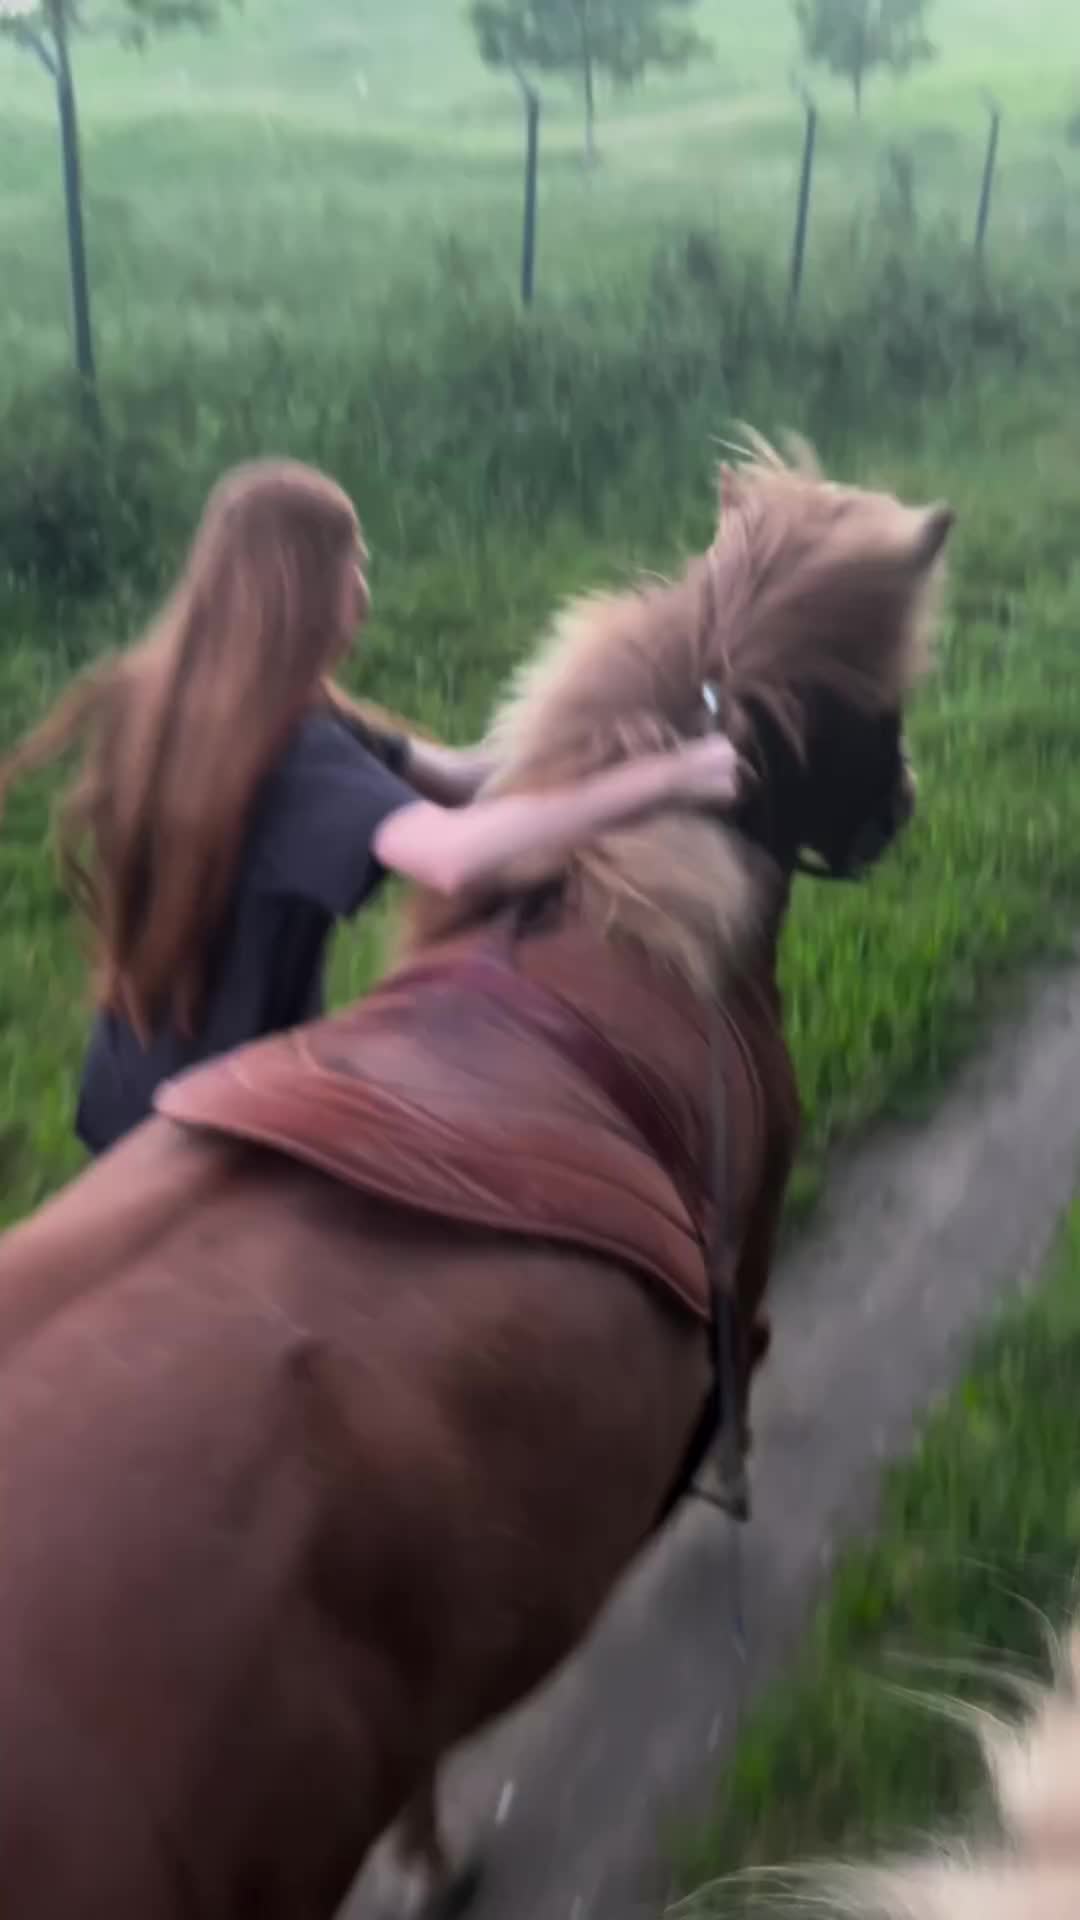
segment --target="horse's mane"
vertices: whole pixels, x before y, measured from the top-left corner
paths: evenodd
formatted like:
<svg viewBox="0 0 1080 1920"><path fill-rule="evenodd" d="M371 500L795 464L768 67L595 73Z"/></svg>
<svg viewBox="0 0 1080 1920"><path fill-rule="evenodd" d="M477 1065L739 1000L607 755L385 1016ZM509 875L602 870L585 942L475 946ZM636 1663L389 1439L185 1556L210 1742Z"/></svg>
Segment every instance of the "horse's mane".
<svg viewBox="0 0 1080 1920"><path fill-rule="evenodd" d="M942 1703L948 1714L973 1724L990 1778L998 1816L998 1833L984 1832L968 1842L944 1841L923 1855L877 1865L810 1868L796 1875L782 1874L774 1911L826 1920L968 1920L1076 1920L1080 1913L1080 1629L1076 1629L1056 1653L1054 1682L1043 1689L1017 1676L1016 1691L1029 1702L1026 1715L1015 1721L955 1702ZM723 1897L740 1886L739 1876L725 1888L699 1895L681 1911L698 1916L731 1911ZM752 1875L759 1896L754 1911L768 1911L770 1875Z"/></svg>
<svg viewBox="0 0 1080 1920"><path fill-rule="evenodd" d="M740 746L749 733L751 704L767 707L798 750L804 745L809 702L824 691L870 712L896 705L927 663L939 554L952 516L944 509L912 510L889 495L828 484L804 446L789 463L755 436L742 464L721 469L720 517L714 545L675 581L649 580L626 592L586 595L567 606L534 656L520 669L495 717L490 738L500 767L488 793L534 792L593 774L642 752L670 746L702 729L702 683L710 678L720 691L723 727ZM758 893L742 843L703 817L673 811L636 827L610 833L563 862L584 914L664 955L699 985L714 973L716 951L731 954L754 925ZM503 893L512 893L549 876L536 871L506 874ZM445 929L445 916L428 908L419 914L420 939Z"/></svg>

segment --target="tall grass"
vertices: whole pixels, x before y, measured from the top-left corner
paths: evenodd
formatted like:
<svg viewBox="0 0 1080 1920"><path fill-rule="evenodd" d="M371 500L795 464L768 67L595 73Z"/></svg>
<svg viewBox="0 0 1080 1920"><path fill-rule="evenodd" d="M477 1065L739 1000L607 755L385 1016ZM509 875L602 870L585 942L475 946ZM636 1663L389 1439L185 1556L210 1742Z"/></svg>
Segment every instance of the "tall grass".
<svg viewBox="0 0 1080 1920"><path fill-rule="evenodd" d="M714 434L734 411L811 430L843 472L925 498L948 493L960 511L956 590L938 678L917 711L914 735L924 777L922 819L902 851L867 888L848 895L801 888L784 964L789 1020L808 1108L808 1143L801 1192L814 1184L826 1146L890 1102L938 1077L972 1034L995 986L1025 958L1064 942L1080 895L1080 686L1073 665L1080 596L1075 558L1080 482L1058 384L1075 355L1072 284L1001 285L993 296L941 273L934 254L901 262L883 253L880 280L853 280L846 312L835 292L793 343L783 324L783 295L764 270L693 235L671 238L629 303L574 302L525 322L506 306L477 298L458 264L424 323L375 329L364 359L309 358L283 338L243 361L137 369L107 385L107 443L83 442L61 397L31 393L12 404L0 462L0 548L7 554L7 606L0 674L4 734L14 733L75 663L131 632L179 556L206 485L231 458L280 447L330 465L356 491L374 543L377 620L358 670L372 693L458 739L478 731L503 675L565 591L672 565L710 535ZM76 1162L69 1136L71 1085L86 1019L75 943L46 860L43 792L18 797L0 838L0 1139L4 1140L4 1210L12 1216ZM338 950L335 991L354 992L376 962L377 930Z"/></svg>
<svg viewBox="0 0 1080 1920"><path fill-rule="evenodd" d="M374 542L401 562L421 565L465 547L567 520L588 537L632 536L636 543L703 531L716 438L736 415L796 426L840 457L867 442L913 447L959 399L971 425L979 394L1032 372L1067 383L1080 357L1080 274L1000 274L989 288L934 242L902 251L886 241L811 301L792 329L781 280L757 255L730 251L700 229L675 230L642 270L524 316L487 290L479 258L463 246L445 249L437 270L401 282L386 303L373 309L359 345L306 325L271 320L195 352L183 337L145 363L138 355L106 381L106 441L82 435L67 384L29 376L0 396L0 549L9 587L27 586L55 598L152 586L171 562L209 484L225 464L282 448L331 468L357 496Z"/></svg>

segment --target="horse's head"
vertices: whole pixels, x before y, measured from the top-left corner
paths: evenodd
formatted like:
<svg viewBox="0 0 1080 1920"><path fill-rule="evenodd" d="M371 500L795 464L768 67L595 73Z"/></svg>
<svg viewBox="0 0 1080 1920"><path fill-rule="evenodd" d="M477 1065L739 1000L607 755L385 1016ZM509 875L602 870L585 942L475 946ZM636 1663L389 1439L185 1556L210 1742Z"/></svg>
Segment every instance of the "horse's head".
<svg viewBox="0 0 1080 1920"><path fill-rule="evenodd" d="M858 880L882 855L914 815L917 788L902 729L905 698L928 662L927 637L953 514L946 505L912 510L891 496L825 484L813 470L791 470L767 455L745 472L725 471L725 506L735 525L723 523L707 563L719 637L715 652L719 674L705 693L715 724L727 725L739 741L751 769L737 824L786 872L801 871L829 879ZM734 631L724 633L723 607L742 603Z"/></svg>
<svg viewBox="0 0 1080 1920"><path fill-rule="evenodd" d="M755 929L773 923L786 880L801 867L852 878L878 857L911 815L915 791L903 744L902 715L907 693L926 664L940 562L953 517L948 508L910 509L889 495L828 484L807 461L789 467L761 443L744 467L724 469L720 523L713 546L675 582L650 582L635 591L584 598L564 612L547 644L526 664L496 720L492 741L501 765L490 792L532 792L578 778L640 753L684 741L707 724L706 697L743 756L748 772L743 800L732 816L677 811L616 831L541 870L534 866L505 874L500 902L550 882L606 932L631 938L705 988ZM418 921L421 940L447 930L445 909Z"/></svg>

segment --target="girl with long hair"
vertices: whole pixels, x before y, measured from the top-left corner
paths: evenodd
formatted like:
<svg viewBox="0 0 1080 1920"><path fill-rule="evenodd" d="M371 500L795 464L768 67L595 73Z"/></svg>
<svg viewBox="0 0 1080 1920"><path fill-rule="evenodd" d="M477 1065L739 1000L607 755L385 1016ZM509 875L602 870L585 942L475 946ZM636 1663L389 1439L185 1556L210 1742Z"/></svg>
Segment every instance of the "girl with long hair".
<svg viewBox="0 0 1080 1920"><path fill-rule="evenodd" d="M79 746L82 765L59 810L62 872L92 937L96 1012L81 1082L76 1130L91 1153L102 1153L149 1114L158 1083L197 1062L320 1012L324 953L333 927L368 901L387 872L447 894L482 885L512 861L555 852L665 804L725 804L735 796L737 758L727 741L712 738L644 757L567 790L470 802L489 769L484 755L443 748L372 725L332 679L370 608L366 551L354 506L332 479L293 461L262 461L227 474L210 498L184 571L162 610L138 644L90 669L0 764L0 807L11 781Z"/></svg>

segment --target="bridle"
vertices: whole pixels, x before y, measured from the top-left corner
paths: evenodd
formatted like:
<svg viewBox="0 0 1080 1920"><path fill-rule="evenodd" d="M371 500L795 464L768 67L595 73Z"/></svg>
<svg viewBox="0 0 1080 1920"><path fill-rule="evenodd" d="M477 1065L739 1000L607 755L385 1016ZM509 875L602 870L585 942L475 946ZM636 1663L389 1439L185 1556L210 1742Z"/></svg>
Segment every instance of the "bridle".
<svg viewBox="0 0 1080 1920"><path fill-rule="evenodd" d="M863 880L890 846L910 814L910 806L898 805L897 798L905 777L911 790L914 784L910 762L901 741L898 745L900 776L892 795L890 809L866 818L843 851L829 855L805 846L795 848L790 864L791 871L815 880L843 884L857 884ZM701 698L706 717L705 731L710 734L722 731L724 723L724 704L722 692L713 679L702 681Z"/></svg>
<svg viewBox="0 0 1080 1920"><path fill-rule="evenodd" d="M791 865L793 871L809 878L843 884L858 883L876 863L906 821L895 809L893 817L867 819L841 854L828 857L802 846L795 848ZM718 544L715 540L705 556L707 605L704 616L703 632L714 631L718 620L721 592L718 571L719 561ZM704 678L699 691L706 718L705 731L714 733L724 730L724 691L715 679ZM899 744L902 771L910 771L901 740Z"/></svg>
<svg viewBox="0 0 1080 1920"><path fill-rule="evenodd" d="M725 1227L728 1178L728 1148L723 1060L723 1019L718 992L713 998L710 1014L710 1236L705 1252L711 1307L711 1353L713 1381L709 1414L711 1452L715 1453L721 1484L717 1492L695 1485L694 1492L741 1524L747 1522L750 1512L741 1440L738 1355L740 1335L738 1308L733 1288ZM722 701L715 682L705 679L701 688L707 733L718 733L722 726Z"/></svg>

